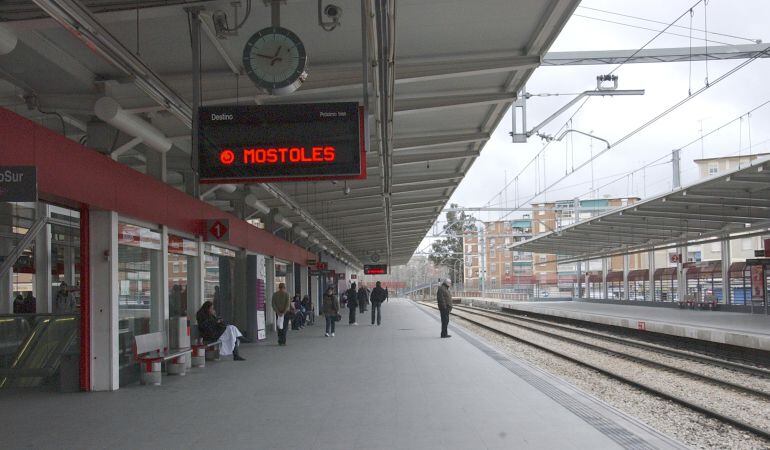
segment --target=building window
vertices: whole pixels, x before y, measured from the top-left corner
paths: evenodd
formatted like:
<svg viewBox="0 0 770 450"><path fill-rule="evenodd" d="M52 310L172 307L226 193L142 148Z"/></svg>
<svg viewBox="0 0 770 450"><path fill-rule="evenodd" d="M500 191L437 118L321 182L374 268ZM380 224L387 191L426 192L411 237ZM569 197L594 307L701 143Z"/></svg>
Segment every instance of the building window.
<svg viewBox="0 0 770 450"><path fill-rule="evenodd" d="M491 266L491 272L493 272L493 273L497 271L497 268L495 263L492 263Z"/></svg>
<svg viewBox="0 0 770 450"><path fill-rule="evenodd" d="M708 164L708 175L710 176L718 174L719 171L717 162L713 162Z"/></svg>
<svg viewBox="0 0 770 450"><path fill-rule="evenodd" d="M547 259L547 255L539 255L539 262L541 262L541 263L546 261Z"/></svg>

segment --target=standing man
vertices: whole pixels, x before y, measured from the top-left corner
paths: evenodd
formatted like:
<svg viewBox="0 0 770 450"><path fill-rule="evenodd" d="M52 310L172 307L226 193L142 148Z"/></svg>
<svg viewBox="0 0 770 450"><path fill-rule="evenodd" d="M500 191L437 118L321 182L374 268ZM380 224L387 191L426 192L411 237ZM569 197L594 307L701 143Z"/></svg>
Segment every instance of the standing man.
<svg viewBox="0 0 770 450"><path fill-rule="evenodd" d="M378 327L381 323L381 312L380 310L381 304L387 297L386 292L381 286L381 282L377 280L375 288L372 291L370 298L371 305L372 309L371 314L371 325L375 325L375 314L376 316L376 323Z"/></svg>
<svg viewBox="0 0 770 450"><path fill-rule="evenodd" d="M278 291L273 294L272 299L272 307L276 315L276 325L278 329L278 343L280 347L286 345L286 337L289 320L288 314L290 307L290 299L284 283L279 283Z"/></svg>
<svg viewBox="0 0 770 450"><path fill-rule="evenodd" d="M349 325L358 325L356 321L357 298L356 283L352 283L350 288L346 291L347 301L347 306L349 309Z"/></svg>
<svg viewBox="0 0 770 450"><path fill-rule="evenodd" d="M368 301L368 291L364 285L361 285L358 290L357 295L357 300L359 307L359 313L362 314L366 311L366 305Z"/></svg>
<svg viewBox="0 0 770 450"><path fill-rule="evenodd" d="M437 293L437 301L441 319L441 338L448 338L452 336L447 333L450 312L452 308L452 297L449 289L451 286L451 281L448 277L439 287Z"/></svg>

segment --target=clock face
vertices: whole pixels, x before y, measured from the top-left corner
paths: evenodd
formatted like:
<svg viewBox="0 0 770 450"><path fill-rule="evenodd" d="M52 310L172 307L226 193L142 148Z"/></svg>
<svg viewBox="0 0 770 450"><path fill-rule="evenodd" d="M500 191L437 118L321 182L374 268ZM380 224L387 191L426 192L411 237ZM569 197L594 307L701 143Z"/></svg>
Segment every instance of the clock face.
<svg viewBox="0 0 770 450"><path fill-rule="evenodd" d="M256 85L265 89L273 94L287 94L296 90L306 78L307 56L304 45L296 34L287 29L280 27L268 27L259 31L249 38L244 48L243 55L243 64L248 75Z"/></svg>

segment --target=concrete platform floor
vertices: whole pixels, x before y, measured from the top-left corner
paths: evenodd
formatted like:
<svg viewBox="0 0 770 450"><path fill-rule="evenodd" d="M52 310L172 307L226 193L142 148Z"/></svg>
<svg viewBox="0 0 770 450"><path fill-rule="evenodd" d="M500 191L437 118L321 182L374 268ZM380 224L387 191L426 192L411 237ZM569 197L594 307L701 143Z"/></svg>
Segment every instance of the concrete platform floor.
<svg viewBox="0 0 770 450"><path fill-rule="evenodd" d="M628 328L638 329L672 335L763 350L770 351L770 315L715 311L640 306L574 301L562 301L542 302L500 302L502 309L513 309Z"/></svg>
<svg viewBox="0 0 770 450"><path fill-rule="evenodd" d="M294 449L549 449L678 448L678 444L556 378L496 352L481 341L454 327L452 339L439 339L439 325L435 313L406 300L393 300L383 306L384 325L372 328L364 318L357 327L338 322L337 337L324 338L322 320L312 327L289 333L287 347L277 347L274 334L268 343L244 345L245 362L219 361L180 377L164 377L162 387L132 385L115 392L64 394L40 392L0 392L2 448L73 448L180 449L199 448Z"/></svg>

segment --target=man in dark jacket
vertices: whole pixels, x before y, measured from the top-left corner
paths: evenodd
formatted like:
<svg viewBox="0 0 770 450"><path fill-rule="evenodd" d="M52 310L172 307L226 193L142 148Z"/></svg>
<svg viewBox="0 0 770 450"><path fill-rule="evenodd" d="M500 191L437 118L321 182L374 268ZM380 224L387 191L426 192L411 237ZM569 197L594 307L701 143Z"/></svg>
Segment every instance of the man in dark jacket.
<svg viewBox="0 0 770 450"><path fill-rule="evenodd" d="M387 297L386 292L381 286L381 282L377 280L375 288L372 291L370 298L371 305L372 309L371 314L371 325L375 325L375 315L376 317L376 324L379 326L381 323L381 314L380 307L382 302L386 300Z"/></svg>
<svg viewBox="0 0 770 450"><path fill-rule="evenodd" d="M357 296L356 283L352 283L351 287L346 291L347 301L347 306L349 309L349 325L358 325L356 321Z"/></svg>
<svg viewBox="0 0 770 450"><path fill-rule="evenodd" d="M290 309L290 298L284 283L279 283L279 290L273 294L271 301L273 309L276 315L276 323L278 330L278 342L279 346L286 346L286 341L287 329L289 325L289 318L288 314Z"/></svg>
<svg viewBox="0 0 770 450"><path fill-rule="evenodd" d="M362 285L358 288L357 297L357 302L359 306L359 313L363 314L366 310L366 305L368 302L368 298L369 294L367 288Z"/></svg>
<svg viewBox="0 0 770 450"><path fill-rule="evenodd" d="M447 333L450 312L452 308L452 297L449 289L451 285L451 280L447 278L439 287L437 293L437 301L441 319L441 338L448 338L452 336Z"/></svg>

